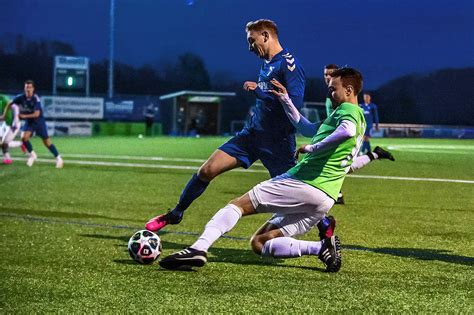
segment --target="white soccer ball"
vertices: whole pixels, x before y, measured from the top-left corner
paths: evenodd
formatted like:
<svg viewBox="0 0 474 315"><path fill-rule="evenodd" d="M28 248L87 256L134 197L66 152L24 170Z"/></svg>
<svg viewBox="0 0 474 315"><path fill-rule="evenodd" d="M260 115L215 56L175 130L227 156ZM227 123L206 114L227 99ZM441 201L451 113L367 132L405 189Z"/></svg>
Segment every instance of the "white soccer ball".
<svg viewBox="0 0 474 315"><path fill-rule="evenodd" d="M162 251L161 241L158 235L150 231L146 230L141 230L134 233L134 234L130 239L128 243L128 250L130 255L132 259L141 264L152 264L160 255Z"/></svg>

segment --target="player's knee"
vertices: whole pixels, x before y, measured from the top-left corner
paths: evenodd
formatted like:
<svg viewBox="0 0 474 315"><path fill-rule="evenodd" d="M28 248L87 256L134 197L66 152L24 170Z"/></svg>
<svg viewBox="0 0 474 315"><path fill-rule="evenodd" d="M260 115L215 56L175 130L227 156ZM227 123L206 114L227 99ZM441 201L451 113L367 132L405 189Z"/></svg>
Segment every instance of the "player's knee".
<svg viewBox="0 0 474 315"><path fill-rule="evenodd" d="M265 242L263 238L259 235L253 235L250 241L250 244L252 249L256 254L261 255L262 255L262 250Z"/></svg>
<svg viewBox="0 0 474 315"><path fill-rule="evenodd" d="M212 166L213 165L205 164L199 168L198 173L197 173L199 178L202 180L209 182L214 179L217 175L217 173Z"/></svg>

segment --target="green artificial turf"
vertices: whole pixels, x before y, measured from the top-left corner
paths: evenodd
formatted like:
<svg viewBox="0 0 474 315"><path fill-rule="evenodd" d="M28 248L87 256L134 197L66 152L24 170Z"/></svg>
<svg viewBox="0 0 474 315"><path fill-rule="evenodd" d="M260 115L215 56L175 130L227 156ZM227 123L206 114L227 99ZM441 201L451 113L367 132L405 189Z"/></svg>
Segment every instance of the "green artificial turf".
<svg viewBox="0 0 474 315"><path fill-rule="evenodd" d="M373 139L372 144L391 148L397 161L375 161L346 180L343 187L346 204L336 206L330 211L339 220L336 231L343 244L343 266L338 274L325 274L323 264L316 258L307 256L295 259L260 258L249 249L248 238L269 216L261 215L243 218L228 235L235 238L222 238L211 247L207 265L195 272L165 271L156 264L144 266L132 262L127 252L127 241L150 217L166 211L175 204L183 187L195 170L227 138L169 138L98 137L94 138L53 138L65 161L65 169L57 170L52 163L38 162L31 168L26 167L22 154L16 151L14 165L0 167L0 233L2 248L0 259L0 313L146 313L279 313L372 312L473 313L474 213L474 140ZM249 172L230 171L217 178L187 212L181 224L165 228L160 234L164 256L192 244L212 215L230 200L246 192L254 185L268 178L262 166L257 165ZM32 143L41 158L53 158L36 138ZM149 165L191 166L191 169L146 167ZM113 166L89 164L80 165L80 161L123 164ZM403 180L394 178L435 178L443 181ZM312 231L301 238L316 241L318 232ZM367 175L386 176L391 178L363 178ZM471 182L449 182L449 180L463 180ZM164 157L154 160L143 157Z"/></svg>

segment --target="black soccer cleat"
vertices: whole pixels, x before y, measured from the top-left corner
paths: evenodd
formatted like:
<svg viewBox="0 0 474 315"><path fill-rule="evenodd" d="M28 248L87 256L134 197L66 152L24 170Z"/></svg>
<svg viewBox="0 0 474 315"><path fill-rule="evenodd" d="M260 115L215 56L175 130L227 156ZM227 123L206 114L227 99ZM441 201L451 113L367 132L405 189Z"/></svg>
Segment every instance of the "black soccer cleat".
<svg viewBox="0 0 474 315"><path fill-rule="evenodd" d="M207 261L207 253L204 251L200 251L189 247L177 252L172 254L164 258L159 261L159 265L163 268L172 270L181 269L189 269L193 267L200 267L204 266Z"/></svg>
<svg viewBox="0 0 474 315"><path fill-rule="evenodd" d="M336 220L333 216L329 216L325 218L322 219L317 225L317 227L319 231L319 235L321 241L327 238L331 238L334 234L334 233L336 226ZM327 223L326 225L327 221L329 221L328 224Z"/></svg>
<svg viewBox="0 0 474 315"><path fill-rule="evenodd" d="M384 149L378 146L376 146L373 151L375 153L378 155L378 159L388 159L392 161L396 161L395 160L393 156L390 151Z"/></svg>
<svg viewBox="0 0 474 315"><path fill-rule="evenodd" d="M326 272L338 272L341 267L341 252L340 241L337 236L332 236L331 238L327 238L322 241L322 247L320 252L318 256L321 261L326 265Z"/></svg>
<svg viewBox="0 0 474 315"><path fill-rule="evenodd" d="M339 192L338 197L335 203L335 204L339 204L343 205L345 204L344 197L342 193L342 192L343 191Z"/></svg>

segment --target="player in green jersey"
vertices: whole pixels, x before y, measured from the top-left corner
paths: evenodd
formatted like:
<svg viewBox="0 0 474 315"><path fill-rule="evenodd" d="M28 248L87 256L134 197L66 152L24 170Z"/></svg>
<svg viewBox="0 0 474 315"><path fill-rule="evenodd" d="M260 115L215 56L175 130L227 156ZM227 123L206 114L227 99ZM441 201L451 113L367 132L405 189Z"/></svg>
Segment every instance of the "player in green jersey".
<svg viewBox="0 0 474 315"><path fill-rule="evenodd" d="M370 151L363 155L354 158L354 161L351 167L351 171L362 168L371 162L378 159L388 159L394 161L393 155L388 151L378 146L372 151ZM329 64L324 67L323 77L326 85L329 85L332 73L339 67L335 64ZM325 103L327 117L329 117L335 109L332 102L330 95L327 95ZM344 204L344 197L342 191L337 196L336 204Z"/></svg>
<svg viewBox="0 0 474 315"><path fill-rule="evenodd" d="M10 164L13 162L11 157L9 153L9 148L14 147L20 147L22 143L21 141L14 141L14 139L19 132L21 126L19 116L19 108L15 105L11 105L7 107L11 102L9 98L5 95L0 95L0 120L5 120L0 127L0 138L3 155L3 164Z"/></svg>
<svg viewBox="0 0 474 315"><path fill-rule="evenodd" d="M316 255L326 266L326 271L337 272L341 266L340 240L335 236L318 241L308 241L298 240L292 237L308 232L325 216L334 204L335 200L352 162L352 158L356 156L362 142L365 125L365 121L362 110L358 107L357 96L362 88L362 76L357 70L350 68L342 68L333 72L329 87L332 98L338 106L333 114L322 123L309 144L301 146L297 153L308 153L298 164L287 172L257 185L244 195L231 201L228 205L218 211L207 224L204 231L196 242L188 248L163 258L159 265L167 269L176 269L203 266L207 261L207 251L214 242L234 227L242 216L264 213L274 213L273 217L264 224L254 235L251 240L252 249L259 255L280 258L299 257L303 255ZM278 97L287 111L285 104L292 102L284 88L271 92Z"/></svg>

